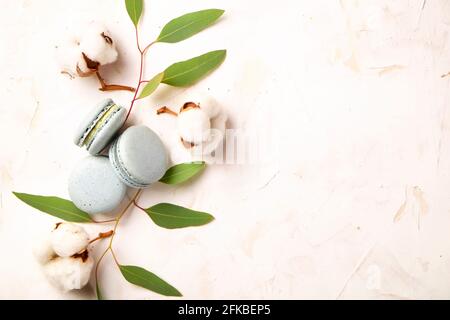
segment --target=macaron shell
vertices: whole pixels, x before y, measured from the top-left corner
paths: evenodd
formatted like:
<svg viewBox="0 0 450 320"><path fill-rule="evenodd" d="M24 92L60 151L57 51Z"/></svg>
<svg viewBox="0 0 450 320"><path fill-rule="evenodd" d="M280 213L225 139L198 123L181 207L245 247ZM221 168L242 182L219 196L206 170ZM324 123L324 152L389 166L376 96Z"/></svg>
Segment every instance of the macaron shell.
<svg viewBox="0 0 450 320"><path fill-rule="evenodd" d="M98 119L101 118L102 114L106 112L108 106L114 104L113 99L105 99L98 104L93 108L90 111L83 119L80 124L74 135L74 140L73 140L76 145L80 145L82 141L87 135L92 127L94 127Z"/></svg>
<svg viewBox="0 0 450 320"><path fill-rule="evenodd" d="M123 182L132 187L143 188L159 180L166 173L168 160L165 148L161 140L158 135L146 126L141 125L130 127L126 130L121 135L110 150L110 158L116 172Z"/></svg>
<svg viewBox="0 0 450 320"><path fill-rule="evenodd" d="M118 207L125 196L127 188L116 175L112 167L108 157L98 156L89 156L78 163L72 172L69 181L68 191L71 199L78 208L90 214L105 213L112 211Z"/></svg>
<svg viewBox="0 0 450 320"><path fill-rule="evenodd" d="M101 128L99 128L92 141L87 147L88 152L92 155L96 155L100 153L108 144L112 139L116 133L122 126L125 120L126 114L126 110L121 107L117 111L110 115L110 117L106 121Z"/></svg>
<svg viewBox="0 0 450 320"><path fill-rule="evenodd" d="M134 188L139 188L139 189L148 187L150 185L148 184L141 183L131 176L121 164L117 154L118 138L111 146L109 152L109 158L115 172L119 179L128 186Z"/></svg>

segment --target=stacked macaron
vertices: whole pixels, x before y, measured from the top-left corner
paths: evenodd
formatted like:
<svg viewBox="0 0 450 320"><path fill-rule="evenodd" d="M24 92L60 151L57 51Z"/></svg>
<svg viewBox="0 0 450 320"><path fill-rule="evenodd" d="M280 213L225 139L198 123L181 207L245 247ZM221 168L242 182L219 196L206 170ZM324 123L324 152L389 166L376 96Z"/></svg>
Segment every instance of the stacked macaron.
<svg viewBox="0 0 450 320"><path fill-rule="evenodd" d="M76 145L86 148L91 155L80 162L73 171L69 179L69 194L74 204L80 209L91 214L111 212L120 205L126 193L127 187L140 188L145 188L157 181L163 176L167 168L167 155L163 144L158 135L149 128L142 125L128 127L119 137L114 140L109 151L109 157L100 155L108 146L124 123L126 111L123 107L116 105L111 99L107 99L95 107L84 119L76 133L74 141Z"/></svg>
<svg viewBox="0 0 450 320"><path fill-rule="evenodd" d="M115 140L109 151L109 155L110 161L116 174L126 185L136 188L145 188L154 182L159 180L164 174L167 168L167 156L165 152L163 144L158 135L147 127L142 125L129 127L122 135Z"/></svg>
<svg viewBox="0 0 450 320"><path fill-rule="evenodd" d="M98 155L106 147L116 133L123 125L125 119L126 109L115 104L112 99L106 99L100 103L88 113L81 123L74 137L74 143L80 147L86 147L87 151L92 155Z"/></svg>

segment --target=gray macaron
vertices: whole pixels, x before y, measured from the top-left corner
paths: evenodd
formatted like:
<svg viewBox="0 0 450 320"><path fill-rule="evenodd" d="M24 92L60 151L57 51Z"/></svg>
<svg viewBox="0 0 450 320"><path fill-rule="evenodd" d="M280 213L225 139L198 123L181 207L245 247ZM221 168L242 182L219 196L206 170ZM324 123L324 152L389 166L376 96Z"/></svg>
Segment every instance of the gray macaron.
<svg viewBox="0 0 450 320"><path fill-rule="evenodd" d="M130 127L122 133L120 137L113 142L109 151L109 157L112 165L116 173L121 180L130 187L139 188L145 188L154 182L158 181L165 173L167 168L168 160L166 151L162 142L157 134L147 127L142 125Z"/></svg>
<svg viewBox="0 0 450 320"><path fill-rule="evenodd" d="M68 189L70 197L74 204L81 210L90 214L105 213L112 211L118 207L126 194L127 187L117 176L114 171L108 158L104 156L89 156L78 163L72 172L69 181Z"/></svg>
<svg viewBox="0 0 450 320"><path fill-rule="evenodd" d="M75 144L81 147L85 146L88 152L93 155L99 154L108 144L116 133L124 123L126 115L126 110L122 107L115 104L112 99L106 99L100 103L87 114L75 134L74 139Z"/></svg>

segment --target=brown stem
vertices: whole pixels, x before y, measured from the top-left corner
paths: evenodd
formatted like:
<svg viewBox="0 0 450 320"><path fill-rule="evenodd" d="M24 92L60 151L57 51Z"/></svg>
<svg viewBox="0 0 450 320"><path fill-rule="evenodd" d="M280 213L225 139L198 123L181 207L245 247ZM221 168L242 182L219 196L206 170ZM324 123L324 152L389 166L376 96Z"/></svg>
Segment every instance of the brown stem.
<svg viewBox="0 0 450 320"><path fill-rule="evenodd" d="M84 263L88 258L89 257L89 253L87 249L83 249L81 252L77 253L76 253L70 257L77 259L77 258L81 258Z"/></svg>
<svg viewBox="0 0 450 320"><path fill-rule="evenodd" d="M450 76L450 72L447 73L442 75L441 78L444 78Z"/></svg>
<svg viewBox="0 0 450 320"><path fill-rule="evenodd" d="M89 241L90 244L98 240L110 237L111 236L115 233L113 232L115 231L111 230L110 231L102 233L102 232L95 238Z"/></svg>
<svg viewBox="0 0 450 320"><path fill-rule="evenodd" d="M100 71L96 71L96 75L98 80L99 80L101 86L102 87L98 89L101 91L114 91L123 90L133 92L135 92L135 88L128 86L113 84L107 84L101 76L99 72Z"/></svg>
<svg viewBox="0 0 450 320"><path fill-rule="evenodd" d="M187 149L194 148L192 147L196 146L196 144L192 142L185 141L181 136L180 139L184 147Z"/></svg>
<svg viewBox="0 0 450 320"><path fill-rule="evenodd" d="M114 222L117 220L115 219L110 219L108 220L102 220L98 221L96 220L92 220L94 224L95 223L100 224L105 223L109 223Z"/></svg>
<svg viewBox="0 0 450 320"><path fill-rule="evenodd" d="M200 105L196 103L192 102L187 102L181 107L180 112L188 111L190 109L200 108Z"/></svg>
<svg viewBox="0 0 450 320"><path fill-rule="evenodd" d="M157 110L157 115L159 115L165 113L170 114L176 116L178 116L178 114L167 107L165 106L162 107Z"/></svg>

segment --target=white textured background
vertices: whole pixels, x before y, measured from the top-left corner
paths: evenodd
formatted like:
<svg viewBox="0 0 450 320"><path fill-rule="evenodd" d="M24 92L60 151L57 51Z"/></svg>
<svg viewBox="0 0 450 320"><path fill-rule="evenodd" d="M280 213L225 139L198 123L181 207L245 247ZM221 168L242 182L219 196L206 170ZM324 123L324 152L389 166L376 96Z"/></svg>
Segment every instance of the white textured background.
<svg viewBox="0 0 450 320"><path fill-rule="evenodd" d="M158 185L146 191L140 202L144 207L165 200L215 214L216 221L206 227L177 230L158 229L143 213L133 209L119 227L115 251L123 263L145 266L178 288L186 298L393 298L397 299L450 298L450 128L449 95L450 78L440 78L450 70L450 0L349 1L339 0L305 1L203 1L147 0L142 25L142 43L154 39L165 22L183 13L209 7L225 8L225 17L212 28L180 44L157 44L148 54L147 76L160 71L171 63L214 49L228 48L228 57L220 69L188 91L162 87L153 97L137 104L132 121L145 123L164 134L173 130L175 123L168 117L154 117L155 108L163 104L175 105L188 100L201 101L206 91L227 108L231 127L274 138L277 147L267 151L268 161L253 164L212 166L191 184L177 187ZM61 37L93 20L106 22L120 48L120 62L108 68L105 77L110 81L135 85L139 62L131 24L121 1L14 1L0 0L0 144L0 298L94 298L92 289L63 295L48 284L30 253L35 237L52 228L53 219L17 201L10 190L67 197L66 182L72 166L86 154L70 141L79 118L97 101L107 96L96 89L95 78L70 80L59 74L55 59L55 46ZM101 281L105 296L118 299L161 297L126 283L109 258L101 265ZM107 95L127 106L132 95L123 92ZM89 227L92 235L105 227ZM98 255L104 242L93 249Z"/></svg>

